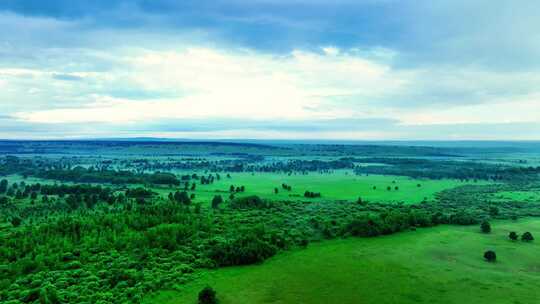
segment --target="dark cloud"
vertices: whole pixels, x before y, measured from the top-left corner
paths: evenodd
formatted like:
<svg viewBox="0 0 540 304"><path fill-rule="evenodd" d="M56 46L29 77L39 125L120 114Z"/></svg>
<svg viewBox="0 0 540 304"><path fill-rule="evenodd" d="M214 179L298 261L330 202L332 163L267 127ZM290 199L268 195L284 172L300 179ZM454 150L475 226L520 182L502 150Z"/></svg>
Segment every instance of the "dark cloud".
<svg viewBox="0 0 540 304"><path fill-rule="evenodd" d="M171 33L200 30L210 34L213 39L273 52L288 51L297 48L317 48L323 45L334 45L342 48L359 47L384 47L399 51L394 64L399 67L408 68L420 65L477 65L492 69L528 69L532 66L540 66L540 42L533 37L534 29L540 27L540 18L537 18L538 4L534 1L522 1L518 3L508 0L494 2L486 0L471 1L463 0L441 1L422 0L416 1L306 1L230 1L115 0L82 0L78 1L64 0L38 1L30 0L5 0L0 2L0 9L26 16L50 17L70 21L79 20L80 32L95 29L141 29L154 33L157 29ZM72 35L71 40L85 39L85 35ZM122 39L116 42L112 40L106 43L127 43ZM56 39L53 35L47 37L53 44Z"/></svg>

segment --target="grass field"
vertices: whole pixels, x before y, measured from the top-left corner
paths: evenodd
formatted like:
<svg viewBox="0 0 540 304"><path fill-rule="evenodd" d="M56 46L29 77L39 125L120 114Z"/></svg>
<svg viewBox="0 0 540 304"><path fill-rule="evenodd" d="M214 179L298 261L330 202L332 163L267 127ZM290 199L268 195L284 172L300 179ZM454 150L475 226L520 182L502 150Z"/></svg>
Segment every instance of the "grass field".
<svg viewBox="0 0 540 304"><path fill-rule="evenodd" d="M365 175L359 176L349 171L342 170L324 174L318 173L310 173L305 175L297 174L289 175L281 173L233 173L229 179L223 173L221 179L209 185L202 185L197 181L196 191L189 191L196 194L194 201L209 205L214 196L218 194L227 199L229 195L229 189L230 185L245 186L246 192L236 194L236 197L256 195L266 199L275 200L340 200L355 201L360 197L371 202L403 202L408 204L421 203L424 199L432 200L437 192L466 184L458 180L445 179L441 180L421 179L416 179L400 176ZM25 178L19 175L6 176L10 183L19 183L23 181L27 184L39 183L44 184L63 183L56 181L31 177ZM183 187L173 188L166 186L156 186L151 189L165 197L171 192L182 190ZM322 198L304 198L304 191L321 192ZM281 188L282 182L292 186L292 191L287 191ZM194 172L175 172L179 174L190 174ZM277 186L279 194L273 193ZM144 185L133 185L130 187L138 187ZM74 184L69 182L63 182L67 184ZM391 190L386 189L391 186Z"/></svg>
<svg viewBox="0 0 540 304"><path fill-rule="evenodd" d="M184 304L196 303L197 292L208 284L215 289L222 304L296 303L356 303L466 303L487 304L502 303L527 304L540 302L540 243L511 242L507 237L509 231L523 232L530 231L535 235L540 235L540 219L529 219L516 222L492 222L492 234L481 234L478 227L443 226L370 239L353 239L330 241L310 245L308 249L282 253L261 265L227 268L214 271L203 272L197 281L179 287L177 291L165 291L147 298L145 303ZM488 249L496 250L498 260L494 264L484 261L481 254Z"/></svg>
<svg viewBox="0 0 540 304"><path fill-rule="evenodd" d="M395 202L418 203L426 199L431 200L436 192L466 184L457 180L442 180L414 179L406 177L373 175L365 176L358 176L349 171L343 170L328 174L312 173L305 175L296 174L292 175L273 173L234 173L230 179L222 175L222 179L210 185L197 185L196 196L196 201L209 202L215 194L220 194L227 198L230 185L245 186L247 192L237 195L258 195L263 198L279 200L305 200L304 191L320 192L322 196L319 200L346 200L353 201L361 197L365 200L379 202ZM281 188L282 182L292 186L292 191L286 191ZM169 189L155 189L163 195L168 194ZM276 187L280 190L277 195L273 192ZM391 187L392 191L388 191L387 187ZM395 190L396 185L399 189Z"/></svg>

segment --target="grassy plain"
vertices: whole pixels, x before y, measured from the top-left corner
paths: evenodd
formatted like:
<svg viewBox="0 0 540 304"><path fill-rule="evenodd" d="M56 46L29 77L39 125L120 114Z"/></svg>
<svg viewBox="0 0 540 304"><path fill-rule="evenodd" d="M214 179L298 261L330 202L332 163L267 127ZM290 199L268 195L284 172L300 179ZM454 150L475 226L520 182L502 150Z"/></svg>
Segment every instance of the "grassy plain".
<svg viewBox="0 0 540 304"><path fill-rule="evenodd" d="M197 292L208 284L217 291L222 304L297 303L313 304L318 303L473 303L481 304L508 303L538 303L540 299L540 261L538 257L540 246L538 242L527 243L519 241L510 241L507 236L510 231L522 232L527 231L540 235L540 219L526 219L517 222L501 221L492 223L493 230L491 234L481 234L478 227L443 226L369 239L350 239L324 242L310 245L308 249L283 253L260 265L244 267L235 267L203 272L198 280L178 287L178 291L165 291L147 298L145 303L185 304L196 303ZM496 251L498 259L495 263L486 262L482 257L483 252L489 249Z"/></svg>
<svg viewBox="0 0 540 304"><path fill-rule="evenodd" d="M417 179L399 176L366 175L358 176L347 170L340 170L330 173L324 173L294 174L290 175L281 173L232 173L230 178L226 178L223 173L221 180L209 185L197 185L195 201L209 202L215 194L221 194L227 199L230 185L239 186L244 185L247 192L237 195L257 195L266 199L279 200L305 200L304 191L320 192L322 196L319 200L343 200L354 201L360 197L364 200L375 202L394 202L419 203L425 199L430 200L434 198L434 194L440 191L466 184L458 180L445 179L441 180ZM282 182L292 186L292 191L287 191L281 188ZM168 188L155 189L164 195ZM277 186L279 194L273 193ZM386 187L391 187L390 192ZM397 185L398 190L394 189Z"/></svg>
<svg viewBox="0 0 540 304"><path fill-rule="evenodd" d="M202 185L198 180L193 181L197 184L195 191L188 191L196 195L194 201L204 204L209 204L215 195L222 195L226 200L230 194L229 189L230 185L239 186L245 186L245 193L236 193L236 197L252 195L257 195L263 198L277 201L288 200L300 200L304 201L323 200L335 200L354 201L360 197L364 200L372 202L403 202L409 204L419 203L425 200L433 200L436 193L443 190L466 184L466 182L450 179L435 180L429 179L416 179L402 176L364 175L356 175L350 170L338 170L331 173L286 174L282 173L251 173L247 172L231 173L231 178L227 178L225 173L221 173L221 180L217 180L211 185ZM11 175L6 177L10 183L19 183L23 181L27 184L39 183L44 184L60 184L61 182L33 177L24 178L19 175ZM166 198L169 192L182 191L183 187L155 186L151 189ZM321 192L321 198L304 198L304 191ZM288 191L281 188L282 183L292 186L292 190ZM188 171L184 172L174 172L180 175L185 174L191 174L195 171ZM145 186L134 184L129 187L136 187ZM278 188L278 194L274 193L274 188ZM200 175L204 175L204 172L196 172ZM70 182L62 182L65 184L74 184ZM105 187L113 185L100 184Z"/></svg>

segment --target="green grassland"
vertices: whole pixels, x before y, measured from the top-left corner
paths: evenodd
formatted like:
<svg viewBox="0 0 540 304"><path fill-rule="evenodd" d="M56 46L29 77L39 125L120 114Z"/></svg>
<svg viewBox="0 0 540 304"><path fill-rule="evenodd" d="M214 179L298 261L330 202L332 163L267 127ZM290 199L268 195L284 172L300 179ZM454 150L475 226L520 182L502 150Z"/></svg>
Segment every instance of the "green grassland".
<svg viewBox="0 0 540 304"><path fill-rule="evenodd" d="M310 245L308 249L282 253L261 265L242 267L235 267L203 272L196 281L178 287L176 291L166 291L147 297L145 303L184 304L196 303L197 293L205 286L209 285L216 289L221 304L296 303L466 303L488 304L501 303L539 303L540 299L540 244L537 240L530 243L508 240L509 231L523 232L530 231L535 235L540 235L540 219L525 219L517 222L503 221L492 222L493 231L489 234L481 234L478 227L442 226L369 239L350 239L324 242ZM497 263L486 262L481 255L488 249L497 251Z"/></svg>
<svg viewBox="0 0 540 304"><path fill-rule="evenodd" d="M236 196L251 195L257 195L263 198L274 200L315 200L304 198L304 191L320 192L322 197L317 200L343 200L354 201L360 198L373 202L392 202L421 203L424 199L432 200L437 192L465 184L467 183L456 180L444 179L440 180L420 179L399 176L365 175L360 176L346 170L341 170L331 173L288 174L278 173L233 173L230 178L226 178L223 173L221 180L209 185L197 185L195 202L208 203L214 195L221 194L227 199L230 185L238 186L245 185L246 192ZM171 188L154 188L157 192L166 195ZM287 191L281 188L282 182L292 186L292 191ZM279 194L274 194L274 188L278 188ZM390 192L386 187L391 187ZM397 185L398 190L394 190Z"/></svg>
<svg viewBox="0 0 540 304"><path fill-rule="evenodd" d="M231 178L227 178L225 174L221 174L222 178L209 185L203 185L196 181L197 186L195 191L188 191L195 194L194 202L209 204L215 195L221 195L227 200L230 186L245 186L245 192L236 194L237 197L256 195L266 199L279 201L286 200L333 200L356 201L359 197L370 202L403 202L409 204L419 203L425 200L433 200L436 193L448 189L467 184L467 182L449 179L434 180L428 179L416 179L402 176L364 175L356 175L352 172L347 170L340 170L330 173L287 174L283 173L252 173L246 172L232 173ZM12 175L7 177L10 183L17 183L24 182L28 184L38 183L45 184L61 183L53 180L30 177L24 178L19 175ZM153 186L152 190L167 198L168 193L183 189L183 187ZM304 198L305 191L320 192L322 198ZM292 186L292 190L288 191L281 188L283 182ZM175 172L180 175L194 173L190 172ZM139 187L144 185L133 184L129 187ZM278 188L278 194L274 193L274 188ZM474 184L483 184L486 182L478 182ZM105 187L113 185L100 184ZM62 182L66 184L74 184L70 182ZM205 172L198 172L199 175Z"/></svg>

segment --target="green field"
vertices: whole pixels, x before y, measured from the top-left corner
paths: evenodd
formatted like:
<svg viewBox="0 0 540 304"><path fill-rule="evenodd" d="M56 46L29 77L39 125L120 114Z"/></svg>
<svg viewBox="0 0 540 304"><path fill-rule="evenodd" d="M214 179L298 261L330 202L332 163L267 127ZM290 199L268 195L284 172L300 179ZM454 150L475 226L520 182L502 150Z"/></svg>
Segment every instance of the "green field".
<svg viewBox="0 0 540 304"><path fill-rule="evenodd" d="M236 194L236 197L251 195L257 195L263 198L277 201L284 200L338 200L355 201L360 197L371 202L403 202L408 204L419 203L425 200L433 200L436 193L448 189L467 184L459 180L445 179L440 180L422 179L415 179L401 176L365 175L356 175L350 171L342 170L331 173L288 174L280 173L232 173L230 178L225 178L226 174L221 174L222 178L209 185L202 185L197 181L196 191L189 191L197 196L193 201L208 205L215 195L222 195L226 200L229 195L229 189L230 185L245 186L246 192ZM7 177L10 183L17 183L24 182L28 184L34 183L49 184L60 183L57 181L31 177L24 178L19 175L12 175ZM180 190L184 187L173 188L162 186L156 186L151 188L165 198L169 192ZM304 198L304 191L321 192L322 198ZM292 186L292 191L287 191L280 187L284 183ZM189 174L194 172L175 172L179 174ZM273 193L277 186L278 194ZM136 187L144 185L133 185L130 187ZM475 184L485 184L485 182L479 182ZM197 174L204 175L203 171ZM67 181L65 184L74 184ZM113 186L104 184L102 186Z"/></svg>
<svg viewBox="0 0 540 304"><path fill-rule="evenodd" d="M178 291L165 291L147 298L145 303L196 303L197 293L208 284L215 289L222 304L295 303L478 303L492 304L497 303L538 303L540 299L540 246L539 242L526 243L519 241L512 242L507 237L509 231L523 232L530 231L535 235L540 235L540 219L526 219L518 222L502 221L492 223L492 234L481 234L478 227L443 226L369 239L353 239L329 241L311 245L308 249L283 253L260 265L244 267L235 267L205 272L194 282L178 287ZM482 253L489 248L497 252L497 262L490 263L483 260Z"/></svg>
<svg viewBox="0 0 540 304"><path fill-rule="evenodd" d="M215 194L220 194L227 198L230 185L245 186L247 192L237 195L257 195L264 198L275 200L305 200L304 191L320 192L322 196L319 200L343 200L354 201L359 198L373 202L394 202L419 203L425 199L432 200L436 192L466 184L467 183L456 180L444 179L440 180L420 179L398 176L367 175L358 176L349 171L342 170L328 173L291 174L293 175L274 173L232 173L230 178L226 178L223 173L221 180L209 185L197 185L195 201L209 202ZM155 188L156 192L166 195L170 188ZM292 191L286 191L281 188L282 182L292 186ZM279 191L278 195L273 192L276 187ZM391 187L390 192L386 187ZM398 190L394 190L397 185Z"/></svg>

